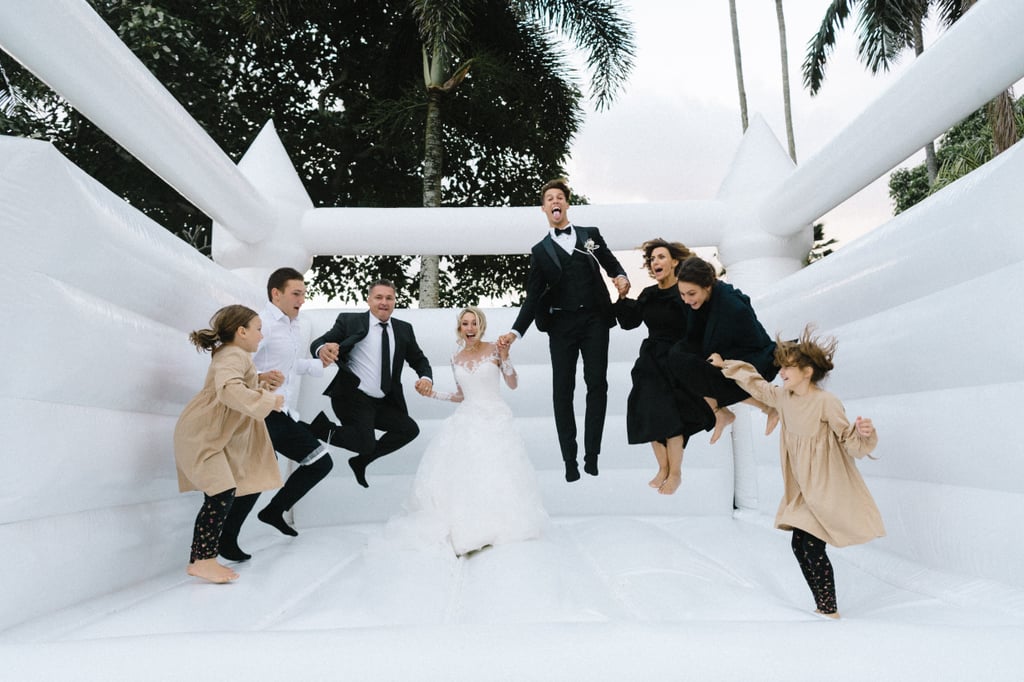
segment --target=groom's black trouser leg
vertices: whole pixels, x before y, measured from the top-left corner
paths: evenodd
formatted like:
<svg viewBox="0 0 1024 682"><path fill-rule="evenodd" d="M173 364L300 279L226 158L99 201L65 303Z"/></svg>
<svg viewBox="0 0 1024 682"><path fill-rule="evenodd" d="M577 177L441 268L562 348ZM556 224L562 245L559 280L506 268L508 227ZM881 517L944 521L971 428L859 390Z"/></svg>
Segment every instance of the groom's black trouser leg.
<svg viewBox="0 0 1024 682"><path fill-rule="evenodd" d="M607 401L607 368L609 329L605 321L596 312L583 310L578 312L559 312L554 315L549 332L549 344L552 366L553 408L563 461L576 461L578 448L576 440L577 432L573 403L576 379L576 366L578 358L582 353L584 366L584 379L587 389L584 444L585 454L595 456L600 452Z"/></svg>
<svg viewBox="0 0 1024 682"><path fill-rule="evenodd" d="M548 334L552 376L552 395L554 419L562 457L564 462L577 462L577 430L573 402L575 388L577 360L580 352L578 336L575 332L577 313L557 312L553 315Z"/></svg>
<svg viewBox="0 0 1024 682"><path fill-rule="evenodd" d="M607 406L607 396L608 388L607 377L609 334L609 328L606 321L599 315L591 313L586 316L580 347L582 355L584 380L587 388L586 403L584 446L585 455L589 458L595 458L600 452Z"/></svg>

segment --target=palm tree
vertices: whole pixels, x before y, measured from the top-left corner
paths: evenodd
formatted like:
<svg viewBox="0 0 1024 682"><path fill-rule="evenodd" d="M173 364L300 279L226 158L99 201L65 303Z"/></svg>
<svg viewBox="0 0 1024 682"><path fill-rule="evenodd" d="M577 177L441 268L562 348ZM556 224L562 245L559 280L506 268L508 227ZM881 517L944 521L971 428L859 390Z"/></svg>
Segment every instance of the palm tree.
<svg viewBox="0 0 1024 682"><path fill-rule="evenodd" d="M587 65L591 73L591 88L598 110L607 107L623 85L632 68L635 50L630 25L620 14L617 0L410 0L409 5L419 29L427 104L423 176L423 206L440 207L443 172L443 114L445 98L456 90L470 72L477 57L471 53L472 42L482 14L511 11L517 16L520 31L541 34L556 30L587 55ZM440 270L438 256L428 255L421 258L420 291L420 307L437 307ZM500 44L500 36L494 36L495 42Z"/></svg>
<svg viewBox="0 0 1024 682"><path fill-rule="evenodd" d="M742 62L738 26L738 20L735 0L729 0L730 15L735 66L740 105L741 120L743 133L747 130L748 122L747 102L743 77Z"/></svg>
<svg viewBox="0 0 1024 682"><path fill-rule="evenodd" d="M788 144L790 156L795 164L797 159L796 155L795 142L792 118L788 65L788 55L783 4L783 0L775 0L779 34L784 106L784 110Z"/></svg>
<svg viewBox="0 0 1024 682"><path fill-rule="evenodd" d="M873 75L888 69L902 50L911 46L918 57L923 51L922 25L934 8L940 23L947 27L954 24L977 0L902 0L898 2L871 2L864 0L860 3L858 54ZM836 40L836 30L842 27L858 0L833 0L827 9L819 30L809 41L803 68L804 84L814 96L819 90L823 82L825 65ZM994 131L993 143L996 154L1011 146L1017 138L1013 115L1012 94L1008 89L988 104ZM933 143L926 145L926 162L930 183L934 184L939 170Z"/></svg>

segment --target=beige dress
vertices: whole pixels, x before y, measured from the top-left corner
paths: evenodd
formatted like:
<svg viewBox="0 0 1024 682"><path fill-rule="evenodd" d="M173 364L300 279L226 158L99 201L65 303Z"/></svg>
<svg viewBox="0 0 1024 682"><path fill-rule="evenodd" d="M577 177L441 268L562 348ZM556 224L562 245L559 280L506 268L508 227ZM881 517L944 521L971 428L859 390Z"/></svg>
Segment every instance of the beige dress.
<svg viewBox="0 0 1024 682"><path fill-rule="evenodd" d="M868 438L860 436L847 418L842 403L835 395L815 387L803 396L798 396L784 388L767 383L750 364L739 361L726 361L722 372L734 380L753 397L777 409L781 419L780 451L784 490L775 521L775 527L784 530L800 529L838 547L863 543L886 534L880 513L853 460L872 453L877 444L877 433Z"/></svg>
<svg viewBox="0 0 1024 682"><path fill-rule="evenodd" d="M236 487L236 495L244 495L280 487L282 480L264 420L276 405L276 397L272 392L257 388L257 373L250 354L236 345L227 345L213 355L203 388L185 407L176 425L174 433L174 447L180 491L200 490L209 495L214 495Z"/></svg>

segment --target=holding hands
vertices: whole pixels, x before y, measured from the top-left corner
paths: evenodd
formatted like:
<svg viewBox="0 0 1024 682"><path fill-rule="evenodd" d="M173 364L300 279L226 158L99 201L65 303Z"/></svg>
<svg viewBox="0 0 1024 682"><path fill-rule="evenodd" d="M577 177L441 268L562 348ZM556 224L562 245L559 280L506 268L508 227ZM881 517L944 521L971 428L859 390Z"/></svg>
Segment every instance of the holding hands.
<svg viewBox="0 0 1024 682"><path fill-rule="evenodd" d="M503 359L507 359L508 351L511 345L517 338L515 334L511 332L509 332L498 337L497 344L499 351L504 351Z"/></svg>
<svg viewBox="0 0 1024 682"><path fill-rule="evenodd" d="M267 372L258 374L259 385L266 386L269 390L274 391L283 385L285 378L283 373L278 370L271 370Z"/></svg>
<svg viewBox="0 0 1024 682"><path fill-rule="evenodd" d="M325 367L337 361L340 353L340 347L338 343L329 342L324 344L318 351L318 356Z"/></svg>
<svg viewBox="0 0 1024 682"><path fill-rule="evenodd" d="M630 284L628 280L625 276L619 275L613 281L620 298L625 298L630 289Z"/></svg>
<svg viewBox="0 0 1024 682"><path fill-rule="evenodd" d="M422 377L416 381L415 388L420 395L427 397L431 397L432 389L433 384L430 378Z"/></svg>

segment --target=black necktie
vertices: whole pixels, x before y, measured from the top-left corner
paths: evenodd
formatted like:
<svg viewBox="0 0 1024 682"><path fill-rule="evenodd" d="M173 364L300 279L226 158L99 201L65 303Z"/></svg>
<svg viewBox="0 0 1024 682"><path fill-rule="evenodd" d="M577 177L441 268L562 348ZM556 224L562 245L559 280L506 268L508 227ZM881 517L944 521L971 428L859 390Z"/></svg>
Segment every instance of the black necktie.
<svg viewBox="0 0 1024 682"><path fill-rule="evenodd" d="M380 388L386 395L389 391L391 386L391 364L390 341L388 333L388 323L384 322L377 323L382 327L382 333L381 346L382 350L381 359L381 375Z"/></svg>
<svg viewBox="0 0 1024 682"><path fill-rule="evenodd" d="M567 227L565 228L555 228L555 236L567 235L567 236L571 234L571 227Z"/></svg>

